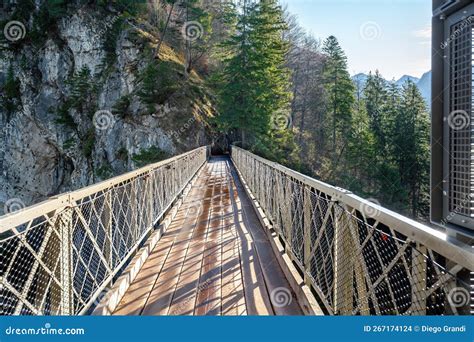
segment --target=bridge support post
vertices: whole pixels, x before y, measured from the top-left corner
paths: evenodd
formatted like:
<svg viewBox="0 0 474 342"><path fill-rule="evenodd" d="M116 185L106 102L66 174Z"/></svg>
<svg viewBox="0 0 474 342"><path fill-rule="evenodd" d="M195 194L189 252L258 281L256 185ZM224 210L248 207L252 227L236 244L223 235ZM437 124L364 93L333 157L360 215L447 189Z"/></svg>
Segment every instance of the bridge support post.
<svg viewBox="0 0 474 342"><path fill-rule="evenodd" d="M357 302L356 306L358 309L360 315L370 315L369 300L368 293L366 285L366 277L368 274L367 268L363 259L362 248L360 244L360 235L359 237L357 222L354 221L354 219L350 219L348 228L349 230L348 235L349 233L352 239L352 243L353 251L357 251L353 259L354 271L355 289L357 296Z"/></svg>
<svg viewBox="0 0 474 342"><path fill-rule="evenodd" d="M303 257L304 263L304 282L307 286L311 287L312 286L310 277L311 273L311 263L312 259L311 252L312 240L311 233L312 221L312 217L313 207L311 199L311 192L305 186L303 191L304 200L303 204L304 208L303 210L304 232L304 259Z"/></svg>
<svg viewBox="0 0 474 342"><path fill-rule="evenodd" d="M105 246L105 257L109 263L109 267L113 268L113 234L112 230L113 218L113 204L112 195L109 191L105 196L104 224L106 236L107 236Z"/></svg>
<svg viewBox="0 0 474 342"><path fill-rule="evenodd" d="M416 243L416 251L414 251L412 262L411 276L412 286L412 294L413 310L413 314L418 315L426 315L426 291L427 267L425 255L428 253L426 247Z"/></svg>
<svg viewBox="0 0 474 342"><path fill-rule="evenodd" d="M282 220L283 226L282 232L284 231L285 236L286 240L285 249L286 253L293 258L292 240L292 208L294 199L293 197L293 193L291 188L291 184L286 180L283 184L283 192L284 196L282 199L281 197L282 203L288 203L283 207ZM255 170L255 164L253 169ZM256 163L254 160L254 164ZM290 199L288 202L288 198Z"/></svg>
<svg viewBox="0 0 474 342"><path fill-rule="evenodd" d="M61 295L61 315L69 315L73 314L73 292L72 287L73 283L72 268L72 224L73 208L69 206L61 215L59 230L60 232L60 257Z"/></svg>
<svg viewBox="0 0 474 342"><path fill-rule="evenodd" d="M340 315L348 315L352 314L353 304L353 252L351 244L351 235L348 228L350 223L345 212L336 205L333 208L335 237L334 250L334 274L335 278L334 291L334 313Z"/></svg>

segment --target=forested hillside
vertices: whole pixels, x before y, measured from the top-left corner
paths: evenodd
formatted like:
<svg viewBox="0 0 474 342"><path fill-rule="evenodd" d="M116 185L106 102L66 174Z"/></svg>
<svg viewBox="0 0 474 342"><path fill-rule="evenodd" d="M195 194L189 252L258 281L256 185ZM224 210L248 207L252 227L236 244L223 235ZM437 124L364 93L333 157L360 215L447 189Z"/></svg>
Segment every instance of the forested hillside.
<svg viewBox="0 0 474 342"><path fill-rule="evenodd" d="M239 11L229 8L235 19L235 29L222 45L224 53L223 64L216 74L218 81L217 92L220 114L217 120L222 133L227 134L230 140L269 158L317 178L347 189L416 218L424 219L428 216L429 187L429 116L424 100L415 84L409 78L401 87L394 82L388 82L376 71L370 74L363 84L353 82L347 69L347 58L336 37L331 36L321 41L303 31L297 19L278 5L277 1L253 2L247 1Z"/></svg>
<svg viewBox="0 0 474 342"><path fill-rule="evenodd" d="M0 108L2 126L11 125L10 133L3 133L4 147L2 163L2 198L8 198L19 192L27 194L31 200L96 181L202 144L213 143L222 149L233 143L319 179L350 190L410 216L425 220L428 214L429 178L429 117L424 100L415 84L409 80L402 87L387 81L375 70L363 83L352 80L347 69L347 58L336 37L315 38L299 26L297 18L280 6L277 0L245 0L237 2L204 0L116 1L73 1L51 0L19 5L9 11L3 23L13 20L23 23L25 30L24 38L3 42L0 84L5 97ZM47 144L54 145L55 157L43 162L60 177L43 180L43 188L37 196L30 195L36 190L23 179L18 184L12 175L23 152L11 152L22 131L13 123L25 119L37 118L50 134ZM93 126L94 112L105 109L111 110L115 124L110 135L99 135ZM66 29L64 24L77 22L76 29ZM29 84L27 75L35 75L35 84ZM39 157L30 157L33 166Z"/></svg>

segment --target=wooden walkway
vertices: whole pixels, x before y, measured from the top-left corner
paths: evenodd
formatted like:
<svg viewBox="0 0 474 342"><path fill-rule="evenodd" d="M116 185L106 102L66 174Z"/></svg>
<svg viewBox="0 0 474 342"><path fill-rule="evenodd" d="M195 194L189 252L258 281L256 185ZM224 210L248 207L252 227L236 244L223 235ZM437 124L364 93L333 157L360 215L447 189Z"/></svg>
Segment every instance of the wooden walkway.
<svg viewBox="0 0 474 342"><path fill-rule="evenodd" d="M171 225L156 246L122 299L114 314L122 315L301 315L302 311L273 253L271 246L245 193L242 189L230 159L222 158L212 158L202 170L184 201Z"/></svg>

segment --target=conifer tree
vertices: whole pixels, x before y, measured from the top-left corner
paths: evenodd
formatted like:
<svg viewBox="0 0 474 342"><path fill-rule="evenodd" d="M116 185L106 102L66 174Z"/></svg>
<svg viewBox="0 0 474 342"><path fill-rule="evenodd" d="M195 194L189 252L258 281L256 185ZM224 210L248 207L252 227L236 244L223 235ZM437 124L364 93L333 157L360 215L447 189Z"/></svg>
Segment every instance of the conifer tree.
<svg viewBox="0 0 474 342"><path fill-rule="evenodd" d="M209 48L206 43L209 39L212 33L212 17L208 11L200 4L200 0L185 0L179 4L184 10L183 36L184 36L185 69L186 76L188 75L194 67L194 65L205 53L207 48Z"/></svg>
<svg viewBox="0 0 474 342"><path fill-rule="evenodd" d="M219 93L220 97L221 127L227 131L233 131L237 134L232 138L247 146L257 144L268 148L274 138L272 121L275 115L281 115L289 117L290 88L289 73L285 65L285 57L288 50L288 44L282 39L282 34L286 27L281 8L276 0L263 0L259 2L244 1L238 17L237 27L234 34L224 43L227 53L227 57L224 61L224 68L220 76L220 86Z"/></svg>
<svg viewBox="0 0 474 342"><path fill-rule="evenodd" d="M405 201L409 203L409 209L413 217L427 217L429 205L429 129L429 116L426 109L426 104L420 92L417 87L412 81L408 81L403 87L401 97L400 109L395 120L395 126L394 153L399 171L401 182L404 186L409 197Z"/></svg>
<svg viewBox="0 0 474 342"><path fill-rule="evenodd" d="M385 107L387 103L387 83L377 70L374 74L370 73L367 79L364 89L364 95L367 112L371 122L371 126L376 136L379 146L381 152L385 149L386 141L385 142L386 134L384 125L385 119Z"/></svg>
<svg viewBox="0 0 474 342"><path fill-rule="evenodd" d="M331 175L337 172L338 165L348 143L348 137L351 127L352 115L351 113L354 102L354 85L347 69L347 58L337 40L333 35L324 40L323 51L326 57L326 61L323 74L324 83L327 96L327 114L328 122L326 123L331 137L332 143L330 155L331 163Z"/></svg>
<svg viewBox="0 0 474 342"><path fill-rule="evenodd" d="M373 162L376 158L377 152L376 140L373 132L370 126L370 121L365 107L363 103L357 103L353 112L353 123L351 129L351 133L349 137L349 144L345 158L344 172L341 177L342 186L362 195L373 198L378 188L375 182L375 175L376 171L373 166ZM361 98L360 102L364 102Z"/></svg>
<svg viewBox="0 0 474 342"><path fill-rule="evenodd" d="M0 102L0 109L4 110L7 116L7 121L9 121L14 112L18 109L21 103L20 81L17 79L15 77L12 65L10 65L7 74L6 78L5 83L2 90L3 94L2 98Z"/></svg>

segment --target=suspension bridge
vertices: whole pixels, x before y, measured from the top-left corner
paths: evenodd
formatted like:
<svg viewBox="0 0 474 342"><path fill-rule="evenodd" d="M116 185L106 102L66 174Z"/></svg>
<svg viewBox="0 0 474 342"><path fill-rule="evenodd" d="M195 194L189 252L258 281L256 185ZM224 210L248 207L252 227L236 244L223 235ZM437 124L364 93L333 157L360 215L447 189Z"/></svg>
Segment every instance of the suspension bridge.
<svg viewBox="0 0 474 342"><path fill-rule="evenodd" d="M342 189L316 180L234 146L229 156L211 156L209 147L204 147L76 191L52 197L46 201L0 218L0 310L3 315L359 315L454 315L471 313L469 280L474 269L474 256L471 246L461 243L439 230L409 219Z"/></svg>

